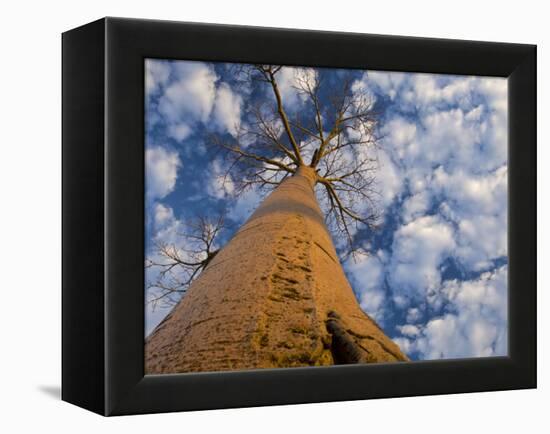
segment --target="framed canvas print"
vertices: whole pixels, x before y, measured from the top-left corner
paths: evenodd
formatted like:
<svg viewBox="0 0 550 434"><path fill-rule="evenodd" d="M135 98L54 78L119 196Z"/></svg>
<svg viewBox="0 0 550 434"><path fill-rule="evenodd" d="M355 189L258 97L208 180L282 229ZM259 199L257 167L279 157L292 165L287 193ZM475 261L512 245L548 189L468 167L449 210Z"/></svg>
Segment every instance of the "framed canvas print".
<svg viewBox="0 0 550 434"><path fill-rule="evenodd" d="M528 388L536 387L536 49L530 45L444 40L107 18L63 33L63 399L104 415L110 415Z"/></svg>

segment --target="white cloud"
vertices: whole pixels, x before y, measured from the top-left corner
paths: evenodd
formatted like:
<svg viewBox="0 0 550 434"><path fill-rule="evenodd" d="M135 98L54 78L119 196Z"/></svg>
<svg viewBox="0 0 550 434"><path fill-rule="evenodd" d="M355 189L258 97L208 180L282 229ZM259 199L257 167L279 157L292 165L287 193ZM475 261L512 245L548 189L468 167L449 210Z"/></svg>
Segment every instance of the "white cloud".
<svg viewBox="0 0 550 434"><path fill-rule="evenodd" d="M467 165L476 170L483 168L489 170L499 167L506 162L507 148L507 80L502 78L416 74L368 71L359 83L361 88L369 88L380 94L389 96L400 110L400 114L395 114L386 120L383 131L387 138L385 142L395 149L396 155L403 159L405 163L418 165L427 162L440 162L452 158L454 164ZM404 113L412 114L421 128L415 130L414 122L403 119Z"/></svg>
<svg viewBox="0 0 550 434"><path fill-rule="evenodd" d="M494 269L494 260L507 255L507 82L503 79L370 72L363 77L364 85L394 101L395 113L390 112L382 127L383 145L395 163L406 189L401 211L402 223L394 232L392 252L384 271L390 283L390 293L399 309L406 309L406 324L397 327L400 334L395 340L405 352L419 354L420 358L439 358L502 355L507 353L507 320L506 316L507 282L507 267ZM471 281L441 281L440 267L447 258L454 258L467 271L492 270ZM445 310L433 318L433 310Z"/></svg>
<svg viewBox="0 0 550 434"><path fill-rule="evenodd" d="M172 137L178 141L182 141L191 135L192 129L188 124L184 123L175 123L168 126L168 135Z"/></svg>
<svg viewBox="0 0 550 434"><path fill-rule="evenodd" d="M433 75L429 74L410 74L387 72L370 71L365 73L360 83L363 88L370 88L379 93L390 97L402 113L415 114L420 129L416 138L413 134L415 123L404 120L400 113L386 120L384 131L390 136L384 141L395 148L400 158L405 158L410 163L420 164L415 160L438 161L448 157L459 158L461 163L494 169L506 162L507 108L507 79L482 77Z"/></svg>
<svg viewBox="0 0 550 434"><path fill-rule="evenodd" d="M379 251L374 255L361 255L353 259L348 260L345 265L346 271L351 278L354 285L354 290L358 293L358 297L361 308L377 322L383 323L384 319L384 306L386 298L383 286L384 274L384 263L386 259L386 255L383 251Z"/></svg>
<svg viewBox="0 0 550 434"><path fill-rule="evenodd" d="M453 105L464 108L472 105L472 95L479 94L485 97L490 108L500 111L507 111L507 80L503 78L446 75L442 74L410 73L375 71L369 71L362 76L361 82L365 86L382 95L386 95L392 100L398 101L401 109L409 111L414 109L426 113L438 111L447 105Z"/></svg>
<svg viewBox="0 0 550 434"><path fill-rule="evenodd" d="M241 112L242 98L237 94L233 92L228 84L222 83L217 90L214 108L214 120L222 130L227 131L232 135L236 137L241 121Z"/></svg>
<svg viewBox="0 0 550 434"><path fill-rule="evenodd" d="M452 227L443 220L437 216L424 216L402 226L395 232L392 250L392 255L388 275L392 283L394 298L395 302L405 307L411 298L430 299L440 286L441 278L439 267L445 258L451 253L455 246Z"/></svg>
<svg viewBox="0 0 550 434"><path fill-rule="evenodd" d="M431 196L429 190L421 190L419 193L409 196L404 202L402 206L402 217L405 223L409 223L416 218L420 217L426 213L429 209L431 202Z"/></svg>
<svg viewBox="0 0 550 434"><path fill-rule="evenodd" d="M398 115L385 122L382 128L384 147L390 150L397 162L407 169L421 170L426 173L431 172L433 165L445 163L469 167L475 165L475 158L479 152L479 144L481 136L481 128L475 125L476 121L466 119L464 112L460 109L456 108L426 114L418 118L417 123Z"/></svg>
<svg viewBox="0 0 550 434"><path fill-rule="evenodd" d="M490 106L494 111L502 113L507 113L508 107L508 83L506 78L491 78L485 77L477 80L478 85L477 87L478 91L486 97Z"/></svg>
<svg viewBox="0 0 550 434"><path fill-rule="evenodd" d="M462 260L463 264L470 267L473 270L481 270L489 268L492 264L494 259L507 255L507 229L506 214L500 218L480 215L482 216L474 216L469 219L460 220L457 236L457 241L459 246L457 250L457 257Z"/></svg>
<svg viewBox="0 0 550 434"><path fill-rule="evenodd" d="M221 199L232 197L235 191L235 186L231 175L223 165L222 161L219 159L215 159L209 166L209 170L207 174L205 174L207 180L206 189L207 187L207 192L212 198Z"/></svg>
<svg viewBox="0 0 550 434"><path fill-rule="evenodd" d="M421 317L421 312L419 308L415 307L407 309L406 322L409 323L413 323L418 321Z"/></svg>
<svg viewBox="0 0 550 434"><path fill-rule="evenodd" d="M399 72L368 71L364 76L362 81L371 85L383 93L388 95L392 99L394 99L400 90L403 83L406 79L408 74Z"/></svg>
<svg viewBox="0 0 550 434"><path fill-rule="evenodd" d="M378 153L379 169L376 178L378 188L381 194L382 204L386 207L392 203L395 198L399 195L403 187L403 175L397 166L393 162L391 158L386 151L380 150Z"/></svg>
<svg viewBox="0 0 550 434"><path fill-rule="evenodd" d="M479 142L479 129L467 122L463 111L458 108L447 110L429 114L422 118L422 124L425 129L421 138L419 138L424 158L428 161L438 163L446 161L451 156L458 159L460 164L472 164L471 160L474 156L475 149L474 148L475 144Z"/></svg>
<svg viewBox="0 0 550 434"><path fill-rule="evenodd" d="M171 207L164 205L160 203L156 203L153 210L155 227L163 227L174 220L174 215L173 210Z"/></svg>
<svg viewBox="0 0 550 434"><path fill-rule="evenodd" d="M454 77L450 76L427 74L413 74L411 78L410 88L413 102L418 107L432 107L437 103L449 103L462 104L472 91L474 89L475 77L467 76L462 77L456 76Z"/></svg>
<svg viewBox="0 0 550 434"><path fill-rule="evenodd" d="M392 339L394 343L398 345L402 352L409 355L415 350L414 345L415 341L408 339L404 337L395 337Z"/></svg>
<svg viewBox="0 0 550 434"><path fill-rule="evenodd" d="M420 334L420 330L418 326L408 324L401 326L397 326L397 328L400 332L401 334L405 336L414 337Z"/></svg>
<svg viewBox="0 0 550 434"><path fill-rule="evenodd" d="M191 134L194 124L199 121L206 122L209 118L213 109L216 96L216 84L218 78L212 67L202 62L174 61L165 64L170 65L172 81L165 84L158 102L158 110L159 114L167 125L167 131L168 135L179 141L183 140Z"/></svg>
<svg viewBox="0 0 550 434"><path fill-rule="evenodd" d="M507 209L507 167L503 166L497 170L479 175L465 172L459 169L450 174L446 172L444 168L440 166L434 171L433 182L434 190L444 193L451 200L461 204L461 209L470 212L485 214L498 214Z"/></svg>
<svg viewBox="0 0 550 434"><path fill-rule="evenodd" d="M407 121L407 120L399 116L395 116L383 125L383 133L388 137L385 141L388 145L390 147L398 152L398 157L403 160L405 153L412 152L404 149L414 145L413 144L416 137L417 128L415 123Z"/></svg>
<svg viewBox="0 0 550 434"><path fill-rule="evenodd" d="M495 258L506 256L507 250L507 167L503 166L495 171L481 175L474 175L459 170L451 174L446 173L442 166L435 170L432 185L435 192L445 198L445 202L441 208L441 212L447 219L455 222L457 226L457 232L456 236L458 247L456 252L457 256L466 266L476 270L487 268Z"/></svg>
<svg viewBox="0 0 550 434"><path fill-rule="evenodd" d="M155 242L164 244L177 246L182 257L187 257L183 250L186 247L185 242L186 240L181 235L184 231L184 223L180 220L174 217L173 212L172 215L166 215L166 220L160 225L156 227L153 238Z"/></svg>
<svg viewBox="0 0 550 434"><path fill-rule="evenodd" d="M426 359L502 356L508 353L507 338L507 265L492 272L483 273L478 279L462 282L454 280L445 283L442 290L442 295L447 299L449 312L441 316L430 319L423 327L413 326L419 333L413 334L413 329L408 325L398 327L403 337L398 338L399 345L409 353L418 352Z"/></svg>
<svg viewBox="0 0 550 434"><path fill-rule="evenodd" d="M218 79L213 69L204 62L174 62L172 66L175 72L176 80L167 86L159 102L159 109L166 118L176 121L188 117L206 121L210 115L214 103L216 92L215 84Z"/></svg>
<svg viewBox="0 0 550 434"><path fill-rule="evenodd" d="M161 199L173 191L176 183L178 168L182 165L177 152L168 151L162 147L158 146L147 149L145 153L146 179L146 195L149 200Z"/></svg>
<svg viewBox="0 0 550 434"><path fill-rule="evenodd" d="M301 97L301 96L297 89L301 81L305 80L313 83L317 76L317 71L311 68L283 67L276 75L277 84L286 110L291 110L296 109L295 105L305 100L305 97Z"/></svg>
<svg viewBox="0 0 550 434"><path fill-rule="evenodd" d="M169 78L170 74L170 67L168 62L160 60L146 59L145 62L145 86L146 94L149 95L153 93L161 86L166 84Z"/></svg>
<svg viewBox="0 0 550 434"><path fill-rule="evenodd" d="M168 135L178 141L183 141L191 135L199 122L205 123L212 122L222 132L226 131L235 136L241 121L241 115L242 97L233 91L228 83L220 83L213 66L203 62L185 61L154 61L148 60L146 64L146 86L148 95L159 89L163 89L160 93L156 107L157 112L150 114L151 119L154 113L163 120L166 125Z"/></svg>

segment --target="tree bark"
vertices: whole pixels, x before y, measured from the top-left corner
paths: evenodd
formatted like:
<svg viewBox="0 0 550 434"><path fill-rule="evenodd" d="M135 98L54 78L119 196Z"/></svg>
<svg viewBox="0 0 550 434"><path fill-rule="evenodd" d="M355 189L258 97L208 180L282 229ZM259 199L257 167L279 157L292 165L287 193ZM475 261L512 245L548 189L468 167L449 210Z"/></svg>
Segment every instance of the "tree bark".
<svg viewBox="0 0 550 434"><path fill-rule="evenodd" d="M217 253L196 281L192 283L186 295L167 317L145 341L145 369L148 374L326 365L336 364L404 361L408 359L371 318L361 310L343 271L314 193L316 174L313 168L302 166L294 175L283 182L268 196L226 246Z"/></svg>

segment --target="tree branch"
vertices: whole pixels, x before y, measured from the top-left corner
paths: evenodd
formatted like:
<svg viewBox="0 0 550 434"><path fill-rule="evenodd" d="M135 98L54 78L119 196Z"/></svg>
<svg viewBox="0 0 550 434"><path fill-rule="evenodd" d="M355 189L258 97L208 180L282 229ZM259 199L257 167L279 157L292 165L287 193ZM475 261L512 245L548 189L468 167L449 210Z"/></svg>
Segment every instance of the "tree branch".
<svg viewBox="0 0 550 434"><path fill-rule="evenodd" d="M280 92L277 83L275 79L275 72L270 69L266 71L269 78L269 83L271 84L274 94L276 98L277 106L277 111L280 116L283 123L284 128L290 142L297 161L299 166L304 164L304 163L297 143L292 132L287 115L283 107L283 104Z"/></svg>

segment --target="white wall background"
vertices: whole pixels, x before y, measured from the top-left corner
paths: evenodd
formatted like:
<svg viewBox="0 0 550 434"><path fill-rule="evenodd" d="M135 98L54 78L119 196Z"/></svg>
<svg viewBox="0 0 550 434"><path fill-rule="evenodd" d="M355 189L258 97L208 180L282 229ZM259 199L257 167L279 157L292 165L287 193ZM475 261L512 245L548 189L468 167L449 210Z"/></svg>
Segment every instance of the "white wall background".
<svg viewBox="0 0 550 434"><path fill-rule="evenodd" d="M293 432L379 432L438 433L543 431L548 425L549 374L548 367L548 333L549 325L547 289L550 285L548 269L550 234L549 225L539 225L539 390L257 408L105 419L60 401L60 303L61 267L60 263L61 155L61 32L106 15L145 18L419 36L530 43L539 45L538 119L539 123L539 221L549 221L550 203L544 200L550 187L550 174L541 163L549 160L548 137L549 59L545 51L549 36L544 1L487 2L463 0L453 2L396 0L378 2L339 0L335 2L278 0L272 2L244 0L116 1L110 0L21 2L3 2L1 6L0 131L1 264L0 295L0 431L7 433L46 431L94 433L103 432L162 432L167 429L182 432Z"/></svg>

